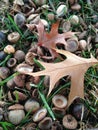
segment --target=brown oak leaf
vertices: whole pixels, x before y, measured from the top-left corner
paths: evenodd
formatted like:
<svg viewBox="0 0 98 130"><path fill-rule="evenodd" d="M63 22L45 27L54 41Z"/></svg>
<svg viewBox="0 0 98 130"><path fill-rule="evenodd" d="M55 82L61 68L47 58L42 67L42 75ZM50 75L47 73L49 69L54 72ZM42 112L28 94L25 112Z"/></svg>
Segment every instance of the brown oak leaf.
<svg viewBox="0 0 98 130"><path fill-rule="evenodd" d="M58 33L59 21L55 22L57 23L52 24L51 31L49 33L45 31L43 23L42 23L40 20L38 25L35 25L37 29L38 33L38 45L41 46L48 48L53 58L57 56L58 56L56 52L51 48L56 48L56 44L58 44L58 43L66 45L66 40L64 39L67 39L73 36L74 36L75 33L70 31L69 32L61 33L63 34ZM31 29L33 25L34 28L34 24L29 25L28 23L27 26L30 30Z"/></svg>
<svg viewBox="0 0 98 130"><path fill-rule="evenodd" d="M84 98L84 75L88 68L93 65L97 63L98 63L98 60L93 57L93 56L90 58L89 59L80 57L72 53L67 51L61 50L56 49L56 52L64 55L68 58L66 59L65 60L58 63L47 63L40 61L38 62L41 63L43 67L44 65L45 70L44 70L37 72L29 73L29 72L25 70L26 71L19 70L18 66L17 69L20 73L22 73L27 74L33 76L39 76L46 75L50 76L50 83L48 95L50 94L54 87L57 81L63 77L69 75L71 76L71 85L68 101L68 106L72 103L74 99L78 97L83 98Z"/></svg>

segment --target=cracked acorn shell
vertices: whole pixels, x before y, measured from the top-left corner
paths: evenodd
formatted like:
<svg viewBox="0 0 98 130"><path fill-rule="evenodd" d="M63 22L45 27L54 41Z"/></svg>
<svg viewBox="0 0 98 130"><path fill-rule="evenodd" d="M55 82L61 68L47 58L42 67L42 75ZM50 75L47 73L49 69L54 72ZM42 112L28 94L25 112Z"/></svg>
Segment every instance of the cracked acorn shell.
<svg viewBox="0 0 98 130"><path fill-rule="evenodd" d="M29 112L33 113L37 111L40 107L39 101L38 103L37 101L33 99L30 99L26 101L24 106L26 111Z"/></svg>
<svg viewBox="0 0 98 130"><path fill-rule="evenodd" d="M52 99L52 103L53 103L55 107L60 108L65 108L67 105L67 99L62 95L59 94L55 95Z"/></svg>
<svg viewBox="0 0 98 130"><path fill-rule="evenodd" d="M64 16L67 12L67 6L62 4L62 5L59 6L56 11L57 16L60 17Z"/></svg>
<svg viewBox="0 0 98 130"><path fill-rule="evenodd" d="M33 58L35 57L33 53L32 52L28 52L25 57L25 60L27 64L32 65L34 64L34 62Z"/></svg>
<svg viewBox="0 0 98 130"><path fill-rule="evenodd" d="M72 129L70 130L75 129L76 129L78 124L77 121L72 115L68 114L69 115L65 115L63 118L63 126L68 129Z"/></svg>
<svg viewBox="0 0 98 130"><path fill-rule="evenodd" d="M4 48L4 52L8 54L10 54L15 53L15 49L12 45L8 45Z"/></svg>
<svg viewBox="0 0 98 130"><path fill-rule="evenodd" d="M47 109L46 108L42 108L38 110L38 112L37 110L33 116L33 120L34 122L38 122L43 119L46 115L47 113Z"/></svg>
<svg viewBox="0 0 98 130"><path fill-rule="evenodd" d="M23 109L25 108L23 106L19 104L16 104L11 106L7 109L9 110L8 114L8 118L11 123L15 125L18 125L22 120L23 118L24 120L25 114L25 113Z"/></svg>
<svg viewBox="0 0 98 130"><path fill-rule="evenodd" d="M16 43L20 38L20 34L17 32L13 32L9 34L8 35L8 40L12 43Z"/></svg>

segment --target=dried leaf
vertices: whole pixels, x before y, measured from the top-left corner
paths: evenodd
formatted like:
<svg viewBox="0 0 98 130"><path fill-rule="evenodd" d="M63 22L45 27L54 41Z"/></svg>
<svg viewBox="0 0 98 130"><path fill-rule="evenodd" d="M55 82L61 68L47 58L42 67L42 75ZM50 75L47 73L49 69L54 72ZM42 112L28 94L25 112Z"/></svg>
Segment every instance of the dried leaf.
<svg viewBox="0 0 98 130"><path fill-rule="evenodd" d="M53 57L58 56L57 53L51 48L56 48L56 44L58 43L66 45L66 43L65 39L67 39L73 36L75 33L71 32L72 31L63 33L62 34L58 33L59 21L55 22L57 23L52 24L51 31L49 33L45 31L43 23L42 23L40 20L38 25L34 25L37 27L39 37L38 35L38 45L41 46L48 48L50 52ZM35 26L32 24L33 25L28 24L30 25L27 24L27 26L31 31L32 26Z"/></svg>
<svg viewBox="0 0 98 130"><path fill-rule="evenodd" d="M58 63L47 63L40 61L38 62L44 66L45 70L39 71L40 72L29 73L24 71L24 72L21 73L27 74L33 76L39 76L46 75L50 76L50 83L48 95L50 94L54 87L57 81L63 77L69 75L71 76L71 85L69 97L68 102L68 106L72 103L74 99L78 97L83 98L84 98L84 75L88 68L93 65L97 63L98 63L98 59L97 61L94 57L88 58L90 59L80 57L70 52L62 50L57 50L56 48L56 52L64 55L68 58L63 61Z"/></svg>

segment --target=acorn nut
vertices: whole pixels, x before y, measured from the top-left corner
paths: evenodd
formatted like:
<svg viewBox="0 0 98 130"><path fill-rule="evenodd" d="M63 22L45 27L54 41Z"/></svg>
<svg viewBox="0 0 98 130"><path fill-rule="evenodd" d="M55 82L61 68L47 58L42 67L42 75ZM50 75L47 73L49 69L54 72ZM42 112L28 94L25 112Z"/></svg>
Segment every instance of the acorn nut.
<svg viewBox="0 0 98 130"><path fill-rule="evenodd" d="M56 13L58 17L60 17L64 16L67 12L67 6L65 5L61 5L57 8Z"/></svg>
<svg viewBox="0 0 98 130"><path fill-rule="evenodd" d="M79 103L77 103L73 105L72 110L71 110L73 115L77 120L81 120L86 118L88 114L87 108L83 105L85 104Z"/></svg>
<svg viewBox="0 0 98 130"><path fill-rule="evenodd" d="M0 51L0 61L3 61L5 58L6 57L6 53L4 51Z"/></svg>
<svg viewBox="0 0 98 130"><path fill-rule="evenodd" d="M40 107L40 105L37 101L33 99L30 99L26 101L24 106L26 111L29 112L33 113L37 111Z"/></svg>
<svg viewBox="0 0 98 130"><path fill-rule="evenodd" d="M9 34L8 35L8 40L12 43L16 43L20 38L20 34L17 32L13 32Z"/></svg>
<svg viewBox="0 0 98 130"><path fill-rule="evenodd" d="M8 114L8 118L11 123L15 125L17 125L24 119L25 115L25 113L23 109L23 106L19 104L16 104L11 106L7 109L9 110Z"/></svg>
<svg viewBox="0 0 98 130"><path fill-rule="evenodd" d="M21 13L17 13L14 17L14 20L16 24L20 27L21 27L25 24L26 20L25 16Z"/></svg>
<svg viewBox="0 0 98 130"><path fill-rule="evenodd" d="M73 37L75 38L71 38L67 40L67 44L65 45L65 49L68 51L73 52L77 51L79 47L79 43L77 39L78 38Z"/></svg>
<svg viewBox="0 0 98 130"><path fill-rule="evenodd" d="M9 76L10 72L10 70L6 67L0 67L0 78L5 79Z"/></svg>
<svg viewBox="0 0 98 130"><path fill-rule="evenodd" d="M12 45L8 45L4 48L4 52L8 54L15 53L15 49Z"/></svg>
<svg viewBox="0 0 98 130"><path fill-rule="evenodd" d="M79 42L79 46L81 50L86 50L87 46L87 42L84 40L80 40Z"/></svg>
<svg viewBox="0 0 98 130"><path fill-rule="evenodd" d="M69 115L65 115L63 118L63 126L68 129L72 129L70 130L75 129L77 128L77 123L78 125L77 121L72 115L68 114Z"/></svg>
<svg viewBox="0 0 98 130"><path fill-rule="evenodd" d="M47 0L35 0L36 5L40 6L46 4L47 2Z"/></svg>
<svg viewBox="0 0 98 130"><path fill-rule="evenodd" d="M75 25L79 24L79 17L77 15L74 15L70 16L69 20L71 24Z"/></svg>
<svg viewBox="0 0 98 130"><path fill-rule="evenodd" d="M17 50L14 55L14 58L17 59L18 62L20 62L24 61L25 57L25 53L21 50Z"/></svg>
<svg viewBox="0 0 98 130"><path fill-rule="evenodd" d="M5 41L6 37L4 33L0 31L0 47L4 41Z"/></svg>
<svg viewBox="0 0 98 130"><path fill-rule="evenodd" d="M67 105L67 99L62 95L59 94L55 95L52 99L52 103L53 103L55 107L60 108L65 108Z"/></svg>

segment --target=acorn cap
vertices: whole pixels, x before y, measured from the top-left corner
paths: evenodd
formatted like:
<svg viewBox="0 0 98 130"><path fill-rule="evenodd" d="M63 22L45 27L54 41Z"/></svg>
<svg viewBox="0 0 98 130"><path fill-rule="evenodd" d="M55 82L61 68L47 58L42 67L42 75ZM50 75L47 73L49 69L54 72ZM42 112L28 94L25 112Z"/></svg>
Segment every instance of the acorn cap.
<svg viewBox="0 0 98 130"><path fill-rule="evenodd" d="M67 116L66 114L63 118L63 126L68 129L76 129L77 127L77 123L78 125L77 121L72 115L68 114Z"/></svg>
<svg viewBox="0 0 98 130"><path fill-rule="evenodd" d="M10 67L10 68L15 66L17 61L16 60L15 58L10 58L7 62L7 66Z"/></svg>
<svg viewBox="0 0 98 130"><path fill-rule="evenodd" d="M46 108L42 108L38 110L33 116L33 120L34 122L38 122L43 119L46 115L47 113L47 109Z"/></svg>
<svg viewBox="0 0 98 130"><path fill-rule="evenodd" d="M55 114L59 117L63 118L61 117L64 116L66 112L65 109L57 108L58 107L53 107L52 110L54 113Z"/></svg>
<svg viewBox="0 0 98 130"><path fill-rule="evenodd" d="M38 125L41 130L49 130L52 125L52 119L50 117L46 117L41 121L40 121Z"/></svg>
<svg viewBox="0 0 98 130"><path fill-rule="evenodd" d="M23 110L24 109L23 105L18 104L14 104L14 105L8 107L8 110Z"/></svg>
<svg viewBox="0 0 98 130"><path fill-rule="evenodd" d="M53 103L55 107L60 108L65 108L67 105L67 99L62 95L59 94L55 95L52 99L52 103Z"/></svg>
<svg viewBox="0 0 98 130"><path fill-rule="evenodd" d="M16 69L17 69L18 72L22 73L26 74L24 73L29 73L33 72L33 67L29 66L31 65L25 64L19 64Z"/></svg>

